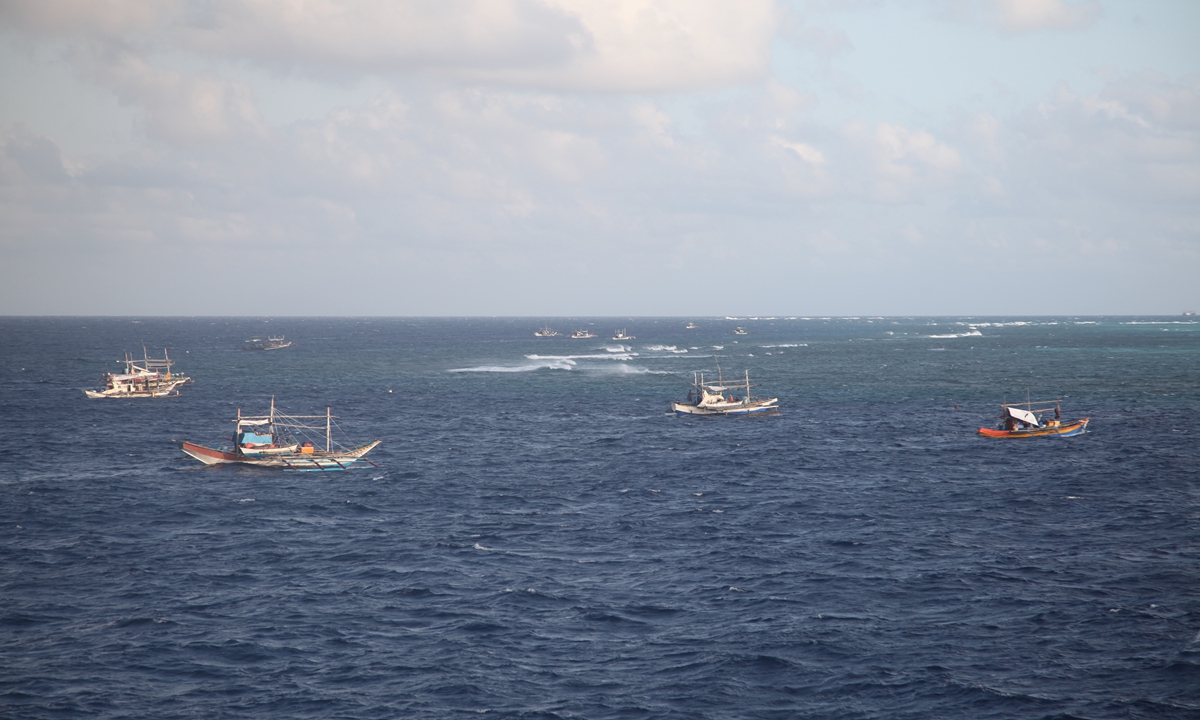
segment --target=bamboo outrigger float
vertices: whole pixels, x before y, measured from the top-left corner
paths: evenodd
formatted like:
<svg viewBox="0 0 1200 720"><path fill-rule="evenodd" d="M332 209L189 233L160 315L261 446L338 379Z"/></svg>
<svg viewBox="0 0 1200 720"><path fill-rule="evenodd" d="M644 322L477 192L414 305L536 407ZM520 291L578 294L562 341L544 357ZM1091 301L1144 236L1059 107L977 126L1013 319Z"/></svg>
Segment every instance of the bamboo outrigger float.
<svg viewBox="0 0 1200 720"><path fill-rule="evenodd" d="M238 409L233 447L213 448L185 441L181 443L183 452L207 465L226 464L242 464L301 472L336 471L348 469L360 460L375 466L363 457L382 441L378 440L348 449L334 448L332 436L333 417L328 407L326 414L289 416L276 412L273 397L269 414L264 416L244 416ZM313 442L297 440L292 433L306 431L324 431L324 449L319 449ZM324 419L323 425L309 424L305 421Z"/></svg>
<svg viewBox="0 0 1200 720"><path fill-rule="evenodd" d="M1072 437L1086 432L1090 418L1068 421L1061 420L1061 399L1033 401L1027 397L1026 403L1002 403L1001 423L997 428L979 428L978 434L988 437L1016 439L1038 437ZM1053 410L1053 418L1042 417Z"/></svg>

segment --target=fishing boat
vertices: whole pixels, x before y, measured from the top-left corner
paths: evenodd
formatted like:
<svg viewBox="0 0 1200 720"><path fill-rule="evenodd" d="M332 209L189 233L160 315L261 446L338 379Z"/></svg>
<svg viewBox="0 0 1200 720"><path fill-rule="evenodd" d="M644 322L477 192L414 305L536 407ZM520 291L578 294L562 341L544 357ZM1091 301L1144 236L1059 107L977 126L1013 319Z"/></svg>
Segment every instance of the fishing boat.
<svg viewBox="0 0 1200 720"><path fill-rule="evenodd" d="M734 331L734 335L749 335L748 331L741 327L737 327Z"/></svg>
<svg viewBox="0 0 1200 720"><path fill-rule="evenodd" d="M183 452L207 465L228 464L241 464L299 472L315 472L347 470L360 461L375 466L363 457L381 442L380 440L349 448L336 447L332 439L333 417L328 407L325 415L287 415L277 412L272 398L269 414L262 416L242 415L239 408L235 421L236 427L232 446L210 447L184 441L182 445ZM324 432L324 450L308 438L308 433ZM323 424L313 422L323 420Z"/></svg>
<svg viewBox="0 0 1200 720"><path fill-rule="evenodd" d="M615 332L611 340L620 341L626 341L635 339L635 337L627 334L625 329L622 329Z"/></svg>
<svg viewBox="0 0 1200 720"><path fill-rule="evenodd" d="M143 360L138 360L126 352L124 357L125 373L106 373L103 379L104 387L100 390L84 390L85 395L91 399L114 398L158 398L175 397L179 395L178 388L193 381L190 377L177 373L172 373L171 368L175 365L164 348L164 358L151 358L143 345Z"/></svg>
<svg viewBox="0 0 1200 720"><path fill-rule="evenodd" d="M685 329L697 329L698 327L697 325L692 322L689 322L685 325Z"/></svg>
<svg viewBox="0 0 1200 720"><path fill-rule="evenodd" d="M572 334L570 337L572 339L588 339L597 337L597 335L585 329L580 329Z"/></svg>
<svg viewBox="0 0 1200 720"><path fill-rule="evenodd" d="M1007 438L1013 439L1039 437L1072 437L1086 432L1090 417L1077 420L1063 421L1061 417L1061 403L1059 399L1043 401L1033 401L1028 398L1025 403L1002 403L1001 422L997 428L979 428L978 434L986 437ZM1053 418L1044 417L1053 410Z"/></svg>
<svg viewBox="0 0 1200 720"><path fill-rule="evenodd" d="M720 369L718 365L718 382L714 384L706 384L703 374L694 374L693 388L689 392L686 401L673 403L672 408L676 415L727 416L737 416L778 413L778 398L753 397L747 369L744 384L726 384L721 377ZM743 395L739 399L731 391L742 391Z"/></svg>
<svg viewBox="0 0 1200 720"><path fill-rule="evenodd" d="M534 332L535 337L555 337L560 335L560 333L556 331L551 329L547 326L542 326L544 327Z"/></svg>
<svg viewBox="0 0 1200 720"><path fill-rule="evenodd" d="M251 340L247 340L243 349L248 350L276 350L286 348L291 346L293 342L285 341L284 336L275 337L269 336L266 341L256 338Z"/></svg>

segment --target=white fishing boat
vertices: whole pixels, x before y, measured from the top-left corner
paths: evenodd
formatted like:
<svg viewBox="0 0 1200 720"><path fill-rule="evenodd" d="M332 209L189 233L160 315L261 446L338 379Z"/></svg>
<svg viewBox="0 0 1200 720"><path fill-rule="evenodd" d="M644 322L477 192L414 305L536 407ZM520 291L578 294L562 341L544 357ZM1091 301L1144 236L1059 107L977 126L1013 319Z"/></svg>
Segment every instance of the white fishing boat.
<svg viewBox="0 0 1200 720"><path fill-rule="evenodd" d="M285 340L284 336L274 337L270 335L266 341L256 338L251 340L247 340L247 345L243 346L245 350L277 350L290 347L293 343Z"/></svg>
<svg viewBox="0 0 1200 720"><path fill-rule="evenodd" d="M535 331L534 335L537 337L555 337L560 335L560 333L556 331L551 329L547 326L543 326L540 330Z"/></svg>
<svg viewBox="0 0 1200 720"><path fill-rule="evenodd" d="M142 360L135 359L126 351L124 360L125 373L106 373L103 380L104 388L100 390L84 390L85 395L91 399L114 398L162 398L179 396L178 387L193 381L190 377L177 373L172 373L171 368L175 365L164 348L164 358L150 358L144 346L144 356Z"/></svg>
<svg viewBox="0 0 1200 720"><path fill-rule="evenodd" d="M688 322L685 327L685 329L697 329L698 327L695 323L691 322Z"/></svg>
<svg viewBox="0 0 1200 720"><path fill-rule="evenodd" d="M625 329L620 330L616 331L611 340L620 341L626 341L635 339L635 337L627 334Z"/></svg>
<svg viewBox="0 0 1200 720"><path fill-rule="evenodd" d="M272 398L269 414L264 416L245 416L238 410L233 446L209 447L185 441L181 444L183 452L207 465L226 464L241 464L300 472L335 471L348 469L359 461L374 465L363 457L379 444L380 440L349 448L336 447L332 439L333 417L328 407L325 415L287 415L277 412ZM307 433L324 432L324 450L313 440L306 439ZM312 422L317 420L324 420L323 424Z"/></svg>
<svg viewBox="0 0 1200 720"><path fill-rule="evenodd" d="M703 374L694 374L693 388L689 392L686 401L673 403L673 410L676 415L729 416L737 416L778 413L778 398L753 397L747 369L744 384L726 384L721 377L718 366L718 382L714 384L706 384ZM732 393L739 390L744 394L739 398Z"/></svg>
<svg viewBox="0 0 1200 720"><path fill-rule="evenodd" d="M570 335L571 339L588 339L597 337L597 335L585 329L581 329Z"/></svg>
<svg viewBox="0 0 1200 720"><path fill-rule="evenodd" d="M734 331L734 335L749 335L748 331L741 327L737 327Z"/></svg>

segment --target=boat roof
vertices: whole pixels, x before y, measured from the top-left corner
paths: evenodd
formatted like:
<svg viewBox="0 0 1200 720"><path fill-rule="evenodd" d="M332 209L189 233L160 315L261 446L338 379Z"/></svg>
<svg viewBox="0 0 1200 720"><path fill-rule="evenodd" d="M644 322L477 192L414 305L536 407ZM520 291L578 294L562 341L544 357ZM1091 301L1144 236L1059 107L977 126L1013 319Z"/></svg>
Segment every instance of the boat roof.
<svg viewBox="0 0 1200 720"><path fill-rule="evenodd" d="M1021 421L1032 424L1038 424L1038 418L1031 412L1022 408L1010 407L1006 407L1007 411L1010 416Z"/></svg>

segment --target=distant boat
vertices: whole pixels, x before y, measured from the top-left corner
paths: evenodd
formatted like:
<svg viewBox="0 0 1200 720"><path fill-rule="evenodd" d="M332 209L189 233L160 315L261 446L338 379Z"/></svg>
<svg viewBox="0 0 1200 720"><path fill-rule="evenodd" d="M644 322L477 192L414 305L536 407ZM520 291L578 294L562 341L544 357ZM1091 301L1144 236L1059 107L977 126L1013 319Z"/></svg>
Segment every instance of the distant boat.
<svg viewBox="0 0 1200 720"><path fill-rule="evenodd" d="M726 384L721 378L718 366L718 383L713 385L706 384L703 374L695 374L692 390L689 390L687 401L673 403L672 408L676 415L736 416L779 413L778 398L755 397L751 395L751 385L746 371L744 384ZM727 397L725 393L737 390L744 392L740 399L731 393Z"/></svg>
<svg viewBox="0 0 1200 720"><path fill-rule="evenodd" d="M697 329L698 327L697 325L692 322L688 322L685 327L685 329Z"/></svg>
<svg viewBox="0 0 1200 720"><path fill-rule="evenodd" d="M1057 399L1049 401L1033 401L1028 399L1025 403L1002 404L1001 422L997 428L979 428L978 434L987 437L1015 439L1038 437L1070 437L1086 433L1090 418L1063 422L1061 418L1061 401ZM1053 410L1053 418L1042 417Z"/></svg>
<svg viewBox="0 0 1200 720"><path fill-rule="evenodd" d="M276 350L286 348L291 346L293 342L285 341L284 336L274 337L269 336L266 341L257 338L245 341L249 343L242 348L246 350Z"/></svg>
<svg viewBox="0 0 1200 720"><path fill-rule="evenodd" d="M742 327L738 327L734 330L734 334L739 335L748 335L749 333Z"/></svg>
<svg viewBox="0 0 1200 720"><path fill-rule="evenodd" d="M104 378L104 388L100 390L84 390L86 396L91 399L114 398L156 398L175 397L179 395L178 388L193 381L186 375L170 372L175 363L170 360L166 348L162 359L150 358L144 346L144 358L138 361L125 352L125 373L105 373Z"/></svg>
<svg viewBox="0 0 1200 720"><path fill-rule="evenodd" d="M238 409L233 446L214 448L185 441L181 444L183 452L207 465L224 464L240 464L302 472L334 471L345 470L360 461L375 465L363 457L382 441L378 440L349 449L334 449L331 434L333 416L328 407L325 415L289 416L276 412L273 397L269 414L264 416L243 416ZM323 430L325 434L323 450L316 447L312 441L299 441L292 433ZM325 420L324 425L311 425L304 421Z"/></svg>
<svg viewBox="0 0 1200 720"><path fill-rule="evenodd" d="M582 329L577 331L570 336L571 339L588 339L597 337L597 335L585 329Z"/></svg>
<svg viewBox="0 0 1200 720"><path fill-rule="evenodd" d="M544 327L534 332L535 337L555 337L560 335L560 333L556 331L551 329L547 326L542 326Z"/></svg>
<svg viewBox="0 0 1200 720"><path fill-rule="evenodd" d="M632 340L636 338L626 334L625 328L620 330L616 331L611 340L622 341Z"/></svg>

